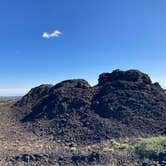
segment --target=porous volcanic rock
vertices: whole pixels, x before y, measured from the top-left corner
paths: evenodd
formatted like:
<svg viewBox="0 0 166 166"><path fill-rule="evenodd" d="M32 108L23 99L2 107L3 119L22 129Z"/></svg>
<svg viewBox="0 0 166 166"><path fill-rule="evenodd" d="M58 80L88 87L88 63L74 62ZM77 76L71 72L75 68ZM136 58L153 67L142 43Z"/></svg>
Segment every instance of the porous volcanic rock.
<svg viewBox="0 0 166 166"><path fill-rule="evenodd" d="M34 105L41 99L45 96L48 95L50 88L54 85L48 84L44 84L42 85L41 85L37 87L31 89L26 95L22 97L22 99L18 101L15 105L20 107L25 106L30 108Z"/></svg>
<svg viewBox="0 0 166 166"><path fill-rule="evenodd" d="M23 120L24 121L32 121L36 119L53 119L58 115L62 115L66 113L70 113L75 110L82 109L86 109L90 106L90 102L92 97L92 90L90 86L87 81L80 79L76 79L72 80L67 80L57 84L56 85L51 87L48 92L49 92L47 96L47 90L45 93L45 87L43 87L44 96L40 99L40 101L35 104L32 109L32 112L26 116Z"/></svg>
<svg viewBox="0 0 166 166"><path fill-rule="evenodd" d="M137 70L134 70L122 71L118 69L116 70L115 70L111 73L102 73L99 77L99 85L102 85L106 83L116 81L121 81L119 80L123 81L136 82L141 82L146 84L150 84L152 83L151 80L148 75L141 72Z"/></svg>
<svg viewBox="0 0 166 166"><path fill-rule="evenodd" d="M80 144L96 142L110 138L130 136L140 136L165 134L166 128L166 93L157 82L153 84L148 75L136 70L120 71L122 70L115 70L111 73L104 73L99 76L99 83L95 86L91 87L88 82L82 79L69 80L59 83L54 86L46 86L34 88L16 104L22 109L30 105L29 112L22 118L21 122L31 124L31 128L35 133L40 135L45 134L52 134L55 139L59 139L65 142L70 141L76 142Z"/></svg>

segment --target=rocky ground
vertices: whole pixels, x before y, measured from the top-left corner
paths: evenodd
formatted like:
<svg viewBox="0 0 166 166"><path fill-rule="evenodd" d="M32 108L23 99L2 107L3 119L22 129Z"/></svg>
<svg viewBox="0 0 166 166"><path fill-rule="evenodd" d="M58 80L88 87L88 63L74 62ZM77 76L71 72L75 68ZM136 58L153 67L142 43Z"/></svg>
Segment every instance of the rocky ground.
<svg viewBox="0 0 166 166"><path fill-rule="evenodd" d="M18 101L14 100L7 101L0 105L0 165L18 165L22 166L27 165L39 166L85 165L128 166L135 166L139 165L152 166L159 165L163 166L165 161L166 141L165 137L166 131L166 91L162 89L158 83L152 83L148 75L136 70L122 71L116 70L111 73L104 73L99 76L99 81L97 85L92 87L84 80L80 79L64 81L55 85L42 85L33 89L26 95ZM150 141L145 140L145 145L141 137L153 137Z"/></svg>
<svg viewBox="0 0 166 166"><path fill-rule="evenodd" d="M123 163L123 165L128 165L128 162L131 161L131 163L137 162L136 157L130 156L123 156L128 150L126 146L126 142L121 140L117 141L113 139L111 140L101 142L97 144L91 144L84 146L78 145L73 142L65 142L65 143L60 140L53 140L53 137L49 136L39 136L28 130L25 126L20 124L15 110L9 107L13 105L9 105L1 106L0 111L0 115L1 119L0 124L0 165L5 166L19 165L22 166L31 165L35 166L40 165L38 166L73 165L110 165L110 161L115 164L120 165ZM120 153L118 152L120 149ZM135 160L132 159L135 158Z"/></svg>

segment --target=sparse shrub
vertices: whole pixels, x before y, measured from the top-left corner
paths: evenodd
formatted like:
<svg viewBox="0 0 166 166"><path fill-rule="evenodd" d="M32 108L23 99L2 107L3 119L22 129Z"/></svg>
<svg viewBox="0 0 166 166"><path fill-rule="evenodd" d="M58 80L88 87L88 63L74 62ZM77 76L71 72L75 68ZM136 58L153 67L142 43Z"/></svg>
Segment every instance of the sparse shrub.
<svg viewBox="0 0 166 166"><path fill-rule="evenodd" d="M160 137L154 137L141 139L138 143L135 148L137 154L141 156L139 157L153 159L157 159L160 152L166 152L166 137L162 136L158 136Z"/></svg>

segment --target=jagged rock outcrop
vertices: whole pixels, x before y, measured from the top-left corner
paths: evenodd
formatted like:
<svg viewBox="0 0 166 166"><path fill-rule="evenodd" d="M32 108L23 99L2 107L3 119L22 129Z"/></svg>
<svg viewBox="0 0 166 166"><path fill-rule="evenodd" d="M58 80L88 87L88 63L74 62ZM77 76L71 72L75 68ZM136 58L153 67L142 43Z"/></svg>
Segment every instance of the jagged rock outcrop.
<svg viewBox="0 0 166 166"><path fill-rule="evenodd" d="M92 97L92 90L90 86L87 81L80 79L76 79L74 80L67 80L57 84L56 85L51 87L48 92L47 89L49 87L44 87L42 88L47 90L43 90L44 93L42 98L40 98L40 101L36 103L32 109L32 112L26 116L23 120L24 121L31 121L33 120L42 118L47 119L52 119L58 115L61 115L65 113L70 113L72 110L77 109L85 109L90 106L90 102Z"/></svg>
<svg viewBox="0 0 166 166"><path fill-rule="evenodd" d="M160 86L151 83L150 79L147 77L143 77L143 79L139 79L136 81L131 80L127 81L123 79L115 79L114 78L112 82L108 82L104 84L99 88L98 92L94 95L92 103L92 109L103 118L109 118L116 121L121 122L129 127L145 133L164 133L165 128L166 112L166 97L165 93ZM134 73L135 75L135 70ZM138 74L141 75L143 74Z"/></svg>
<svg viewBox="0 0 166 166"><path fill-rule="evenodd" d="M44 84L42 85L41 85L37 87L31 89L22 99L18 101L15 105L20 107L22 106L26 106L30 108L34 105L45 96L48 95L49 91L53 85L48 84Z"/></svg>
<svg viewBox="0 0 166 166"><path fill-rule="evenodd" d="M136 70L120 71L122 70L116 70L111 73L104 73L99 76L99 83L93 87L90 86L87 81L81 79L69 80L59 83L54 86L48 85L44 85L33 89L15 105L22 107L21 108L29 106L29 110L26 115L22 118L22 122L27 123L32 123L32 130L37 134L52 134L55 139L60 139L66 141L74 141L78 143L86 143L95 142L114 137L134 136L145 135L150 135L165 134L166 128L166 93L157 82L153 84L148 75Z"/></svg>
<svg viewBox="0 0 166 166"><path fill-rule="evenodd" d="M104 73L99 76L99 85L102 85L106 83L117 81L121 81L136 82L141 82L146 84L150 84L152 83L151 80L148 75L141 72L137 70L134 70L122 71L118 69L116 70L115 70L111 73Z"/></svg>

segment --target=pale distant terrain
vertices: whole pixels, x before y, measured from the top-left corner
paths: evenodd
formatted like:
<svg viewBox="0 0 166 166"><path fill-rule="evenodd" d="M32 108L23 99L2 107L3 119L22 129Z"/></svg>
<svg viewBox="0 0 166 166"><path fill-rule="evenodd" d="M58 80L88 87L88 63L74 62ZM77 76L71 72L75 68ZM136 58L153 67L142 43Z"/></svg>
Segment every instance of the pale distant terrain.
<svg viewBox="0 0 166 166"><path fill-rule="evenodd" d="M0 96L0 105L9 104L17 101L21 99L21 96Z"/></svg>

